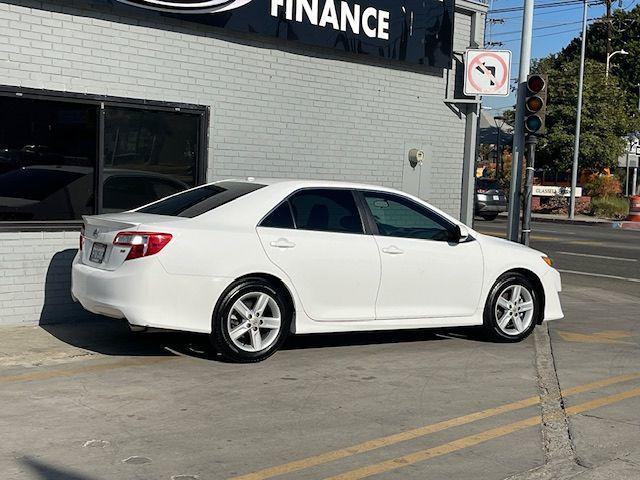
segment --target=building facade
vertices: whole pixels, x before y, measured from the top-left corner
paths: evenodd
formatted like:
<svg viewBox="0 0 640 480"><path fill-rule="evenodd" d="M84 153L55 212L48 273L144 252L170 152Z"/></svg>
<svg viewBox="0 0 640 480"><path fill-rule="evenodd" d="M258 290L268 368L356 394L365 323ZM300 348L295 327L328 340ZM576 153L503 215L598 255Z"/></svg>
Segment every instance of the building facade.
<svg viewBox="0 0 640 480"><path fill-rule="evenodd" d="M12 0L0 2L0 302L0 325L59 322L83 315L69 296L69 267L77 246L81 215L125 210L198 183L232 177L292 177L358 181L395 187L419 195L454 216L463 216L470 189L465 161L473 158L477 102L462 96L461 52L480 43L486 5L466 0L451 1L452 41L444 67L441 59L408 58L416 51L377 48L396 28L380 9L357 25L346 16L346 27L371 31L371 40L353 48L335 48L306 30L289 29L288 38L199 21L214 10L196 15L148 9L145 0ZM272 0L273 15L287 16L288 0ZM409 152L416 149L425 153L423 162L409 161ZM335 38L353 39L340 34L340 12L335 13ZM297 32L310 35L309 40L294 37ZM253 0L253 9L268 0ZM212 1L213 8L230 2ZM219 12L233 20L236 13Z"/></svg>

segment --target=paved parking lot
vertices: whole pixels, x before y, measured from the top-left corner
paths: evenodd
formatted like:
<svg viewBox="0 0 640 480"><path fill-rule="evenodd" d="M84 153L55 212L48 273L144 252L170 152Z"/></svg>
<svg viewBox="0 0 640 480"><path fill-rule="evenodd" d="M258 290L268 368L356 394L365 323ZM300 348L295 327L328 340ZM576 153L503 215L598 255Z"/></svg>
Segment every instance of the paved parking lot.
<svg viewBox="0 0 640 480"><path fill-rule="evenodd" d="M260 365L238 365L219 362L202 336L170 333L131 334L118 322L107 321L2 329L0 347L0 468L6 479L86 480L121 479L361 479L501 479L561 460L577 478L640 478L640 424L637 413L640 402L640 233L595 226L580 227L537 223L532 245L550 253L563 273L565 319L549 325L550 342L545 330L517 345L486 343L467 330L386 332L373 334L331 335L291 338L285 350ZM499 235L505 230L502 223L477 222L476 228ZM564 410L554 410L553 380L562 388ZM566 414L570 434L561 428ZM549 478L561 478L550 470Z"/></svg>

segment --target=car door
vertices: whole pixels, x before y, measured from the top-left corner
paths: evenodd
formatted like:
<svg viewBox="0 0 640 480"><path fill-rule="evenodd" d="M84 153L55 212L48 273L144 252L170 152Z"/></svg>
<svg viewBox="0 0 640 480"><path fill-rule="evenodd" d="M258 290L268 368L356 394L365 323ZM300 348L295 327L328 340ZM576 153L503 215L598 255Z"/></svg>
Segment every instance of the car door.
<svg viewBox="0 0 640 480"><path fill-rule="evenodd" d="M461 243L451 241L451 235L456 227L449 220L408 197L384 192L362 191L361 195L374 220L376 230L375 235L381 258L381 281L376 306L377 319L444 317L460 317L471 316L478 308L483 280L483 261L481 247L473 240Z"/></svg>
<svg viewBox="0 0 640 480"><path fill-rule="evenodd" d="M308 316L316 321L338 321L371 320L375 319L375 304L380 274L380 260L377 245L372 235L365 233L364 223L352 191L347 189L306 189L296 192L284 201L262 221L257 230L264 248L270 260L288 276L295 289Z"/></svg>

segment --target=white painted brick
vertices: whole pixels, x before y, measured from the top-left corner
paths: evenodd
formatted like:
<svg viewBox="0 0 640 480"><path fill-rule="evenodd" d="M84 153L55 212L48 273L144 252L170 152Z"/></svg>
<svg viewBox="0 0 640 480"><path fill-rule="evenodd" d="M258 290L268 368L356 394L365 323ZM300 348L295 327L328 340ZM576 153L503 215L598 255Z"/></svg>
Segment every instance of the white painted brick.
<svg viewBox="0 0 640 480"><path fill-rule="evenodd" d="M154 16L107 2L41 0L32 8L0 2L0 61L3 84L207 105L211 107L210 142L207 176L209 180L238 176L267 176L323 178L353 180L401 187L406 144L412 140L431 148L431 202L454 216L459 215L462 168L464 122L442 102L446 91L453 92L442 71L364 57L349 56L333 51L213 29L204 25ZM57 320L42 314L45 303L55 306L65 319L83 315L81 309L71 303L69 292L69 263L77 247L78 231L48 232L0 233L0 324L26 324ZM462 50L469 45L470 17L456 14L454 49Z"/></svg>

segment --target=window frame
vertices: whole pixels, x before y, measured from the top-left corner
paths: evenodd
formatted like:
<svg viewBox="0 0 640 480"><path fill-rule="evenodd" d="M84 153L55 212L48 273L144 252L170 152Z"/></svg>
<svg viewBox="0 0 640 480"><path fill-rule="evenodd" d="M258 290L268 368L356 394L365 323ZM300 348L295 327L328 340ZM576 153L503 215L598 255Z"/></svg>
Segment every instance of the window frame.
<svg viewBox="0 0 640 480"><path fill-rule="evenodd" d="M442 242L451 243L451 239L459 227L457 225L428 207L406 196L395 193L378 190L358 189L356 193L367 213L368 220L373 235L388 238L406 239L410 240L421 241ZM446 228L450 235L449 240L438 240L422 238L407 237L389 236L381 235L378 228L377 223L373 214L366 201L365 196L366 193L375 194L398 198L417 207L418 209L427 212L439 220L435 223L444 223ZM430 215L424 215L428 217Z"/></svg>
<svg viewBox="0 0 640 480"><path fill-rule="evenodd" d="M257 223L256 228L264 228L277 229L273 227L262 226L263 221L267 218L278 208L286 202L293 220L294 228L276 228L280 230L291 230L308 232L353 235L373 235L373 231L370 226L370 222L369 218L370 213L365 209L367 205L363 205L356 189L350 187L318 186L312 186L308 187L301 187L288 194L284 199L280 201L263 216ZM303 191L309 190L327 190L346 191L350 192L354 200L358 212L363 230L361 233L344 232L340 232L320 230L310 230L298 228L296 220L290 200L295 195Z"/></svg>
<svg viewBox="0 0 640 480"><path fill-rule="evenodd" d="M0 97L8 97L93 105L96 109L96 159L94 165L94 206L95 216L102 213L103 176L104 168L104 132L106 107L116 107L178 113L185 113L199 116L198 143L198 156L196 163L195 187L205 183L208 159L209 139L209 125L211 114L209 106L183 103L121 97L93 94L87 94L4 85L0 85ZM0 221L0 232L43 231L59 231L80 230L82 220L73 220L11 221Z"/></svg>

